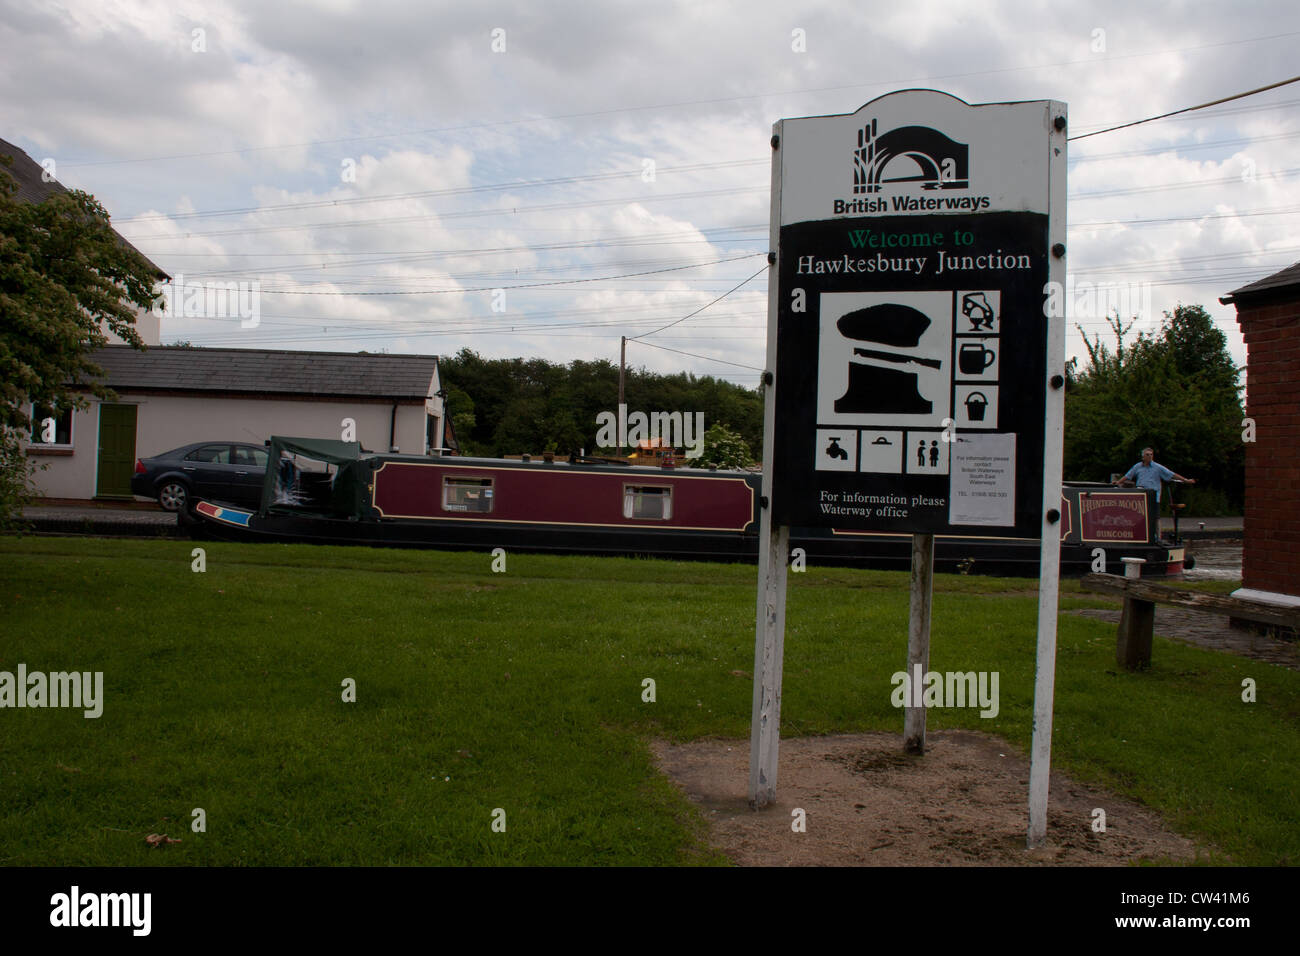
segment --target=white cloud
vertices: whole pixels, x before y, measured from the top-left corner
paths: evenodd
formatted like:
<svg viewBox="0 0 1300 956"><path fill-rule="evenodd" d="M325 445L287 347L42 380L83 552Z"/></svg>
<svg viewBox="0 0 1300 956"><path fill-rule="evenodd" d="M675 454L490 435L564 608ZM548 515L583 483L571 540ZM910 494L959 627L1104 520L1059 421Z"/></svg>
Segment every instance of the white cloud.
<svg viewBox="0 0 1300 956"><path fill-rule="evenodd" d="M1051 97L1068 101L1073 134L1204 101L1289 75L1296 15L1281 1L1231 9L1097 0L1086 4L913 2L886 8L822 0L794 8L773 2L741 4L407 3L78 0L47 7L0 1L0 136L60 161L60 179L96 193L142 248L170 272L256 274L267 288L337 292L496 288L629 273L768 250L770 124L783 116L845 112L901 86L935 86L973 102ZM1218 306L1217 296L1295 261L1285 210L1300 206L1299 177L1273 177L1295 165L1282 105L1261 112L1212 111L1074 142L1070 191L1145 190L1071 202L1070 269L1151 282L1153 323L1180 300L1205 303L1244 359L1231 307ZM303 348L403 348L447 352L468 346L488 355L538 354L557 361L616 355L618 337L687 314L759 268L758 259L618 280L508 291L508 313L494 313L489 292L407 296L271 296L260 338ZM761 279L655 342L750 364L763 364ZM680 355L643 349L647 367L749 374ZM1297 96L1283 89L1233 106L1284 104ZM155 209L185 218L125 223ZM506 30L506 53L492 53L491 30ZM343 200L412 193L426 194L363 204ZM1237 138L1248 142L1199 151L1187 147ZM195 28L206 30L206 53L191 49ZM790 48L795 28L805 31L806 53ZM1182 189L1157 188L1218 178L1231 181ZM640 177L647 158L655 164L653 183ZM339 179L350 159L357 181ZM420 330L466 330L421 338Z"/></svg>

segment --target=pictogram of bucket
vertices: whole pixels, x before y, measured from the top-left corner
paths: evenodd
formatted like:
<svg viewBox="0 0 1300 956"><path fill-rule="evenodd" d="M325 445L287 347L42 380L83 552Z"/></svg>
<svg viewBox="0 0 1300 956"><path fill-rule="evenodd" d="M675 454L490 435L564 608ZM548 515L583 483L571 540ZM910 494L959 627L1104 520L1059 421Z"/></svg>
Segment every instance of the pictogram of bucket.
<svg viewBox="0 0 1300 956"><path fill-rule="evenodd" d="M987 398L980 392L976 391L969 394L965 400L965 404L969 419L974 422L983 422L988 402Z"/></svg>

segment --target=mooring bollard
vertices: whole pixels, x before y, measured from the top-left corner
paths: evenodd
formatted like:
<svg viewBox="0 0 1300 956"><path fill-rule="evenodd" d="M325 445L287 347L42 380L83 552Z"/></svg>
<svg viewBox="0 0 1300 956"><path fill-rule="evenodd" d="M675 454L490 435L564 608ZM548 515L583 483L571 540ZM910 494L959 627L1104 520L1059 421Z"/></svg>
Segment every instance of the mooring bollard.
<svg viewBox="0 0 1300 956"><path fill-rule="evenodd" d="M1150 664L1151 656L1155 606L1154 602L1141 600L1125 595L1117 637L1117 662L1126 669L1135 670ZM1145 559L1126 557L1121 559L1125 566L1125 579L1140 579L1142 565L1146 563Z"/></svg>

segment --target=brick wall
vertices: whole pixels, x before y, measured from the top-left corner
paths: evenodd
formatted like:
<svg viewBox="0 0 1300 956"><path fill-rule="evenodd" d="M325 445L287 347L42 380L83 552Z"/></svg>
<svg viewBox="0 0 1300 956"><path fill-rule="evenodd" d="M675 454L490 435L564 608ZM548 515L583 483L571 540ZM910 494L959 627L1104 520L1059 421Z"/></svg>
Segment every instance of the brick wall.
<svg viewBox="0 0 1300 956"><path fill-rule="evenodd" d="M1300 596L1300 293L1286 302L1263 305L1237 304L1238 318L1247 348L1247 416L1255 420L1256 442L1246 444L1246 506L1244 528L1243 588Z"/></svg>

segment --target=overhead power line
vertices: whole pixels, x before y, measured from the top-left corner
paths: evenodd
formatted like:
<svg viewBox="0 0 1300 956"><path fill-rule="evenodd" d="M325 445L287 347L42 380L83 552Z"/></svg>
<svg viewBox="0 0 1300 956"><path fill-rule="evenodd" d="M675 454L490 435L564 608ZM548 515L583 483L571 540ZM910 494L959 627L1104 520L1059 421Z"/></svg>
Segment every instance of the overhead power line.
<svg viewBox="0 0 1300 956"><path fill-rule="evenodd" d="M151 247L144 253L177 257L237 258L264 258L350 256L387 256L396 257L459 254L457 250L433 249L382 250L358 251L353 250L341 251L314 250L308 251L274 251L245 253L224 251L220 252L182 252L158 250ZM580 242L600 246L626 241L678 235L708 234L716 232L752 230L762 230L764 242L769 223L755 223L694 229L678 233L649 234L636 236L596 236ZM512 226L512 231L572 231L562 227L553 229L535 230ZM498 230L498 226L473 226L473 230ZM520 246L519 250L532 250L539 246Z"/></svg>
<svg viewBox="0 0 1300 956"><path fill-rule="evenodd" d="M386 227L401 223L493 216L525 214L534 212L635 203L647 203L725 195L766 190L768 186L756 187L735 187L659 195L646 195L533 205L446 212L432 212L400 217L382 217L347 221L253 227L179 235L168 233L124 236L134 244L145 240L170 239L200 239L231 235L257 234L322 229L354 228L367 226Z"/></svg>
<svg viewBox="0 0 1300 956"><path fill-rule="evenodd" d="M1219 214L1209 214L1201 213L1189 216L1120 220L1092 221L1068 224L1069 230L1111 225L1135 225L1195 222L1207 220L1231 219L1300 213L1300 206L1280 206L1249 211Z"/></svg>
<svg viewBox="0 0 1300 956"><path fill-rule="evenodd" d="M644 345L661 350L703 359L721 364L748 369L759 372L765 371L763 369L756 367L728 361L694 353L671 348L653 343L645 342L640 343Z"/></svg>
<svg viewBox="0 0 1300 956"><path fill-rule="evenodd" d="M1251 90L1235 94L1205 103L1188 107L1151 117L1075 136L1067 137L1070 142L1139 125L1178 115L1203 109L1289 85L1300 81L1300 75L1291 78Z"/></svg>
<svg viewBox="0 0 1300 956"><path fill-rule="evenodd" d="M425 290L345 291L317 291L260 289L263 294L307 295L328 296L377 296L426 295L494 291L498 289L523 289L603 281L689 269L748 259L765 253L757 252L740 256L642 272L597 277L566 279L535 283L475 288L460 288Z"/></svg>
<svg viewBox="0 0 1300 956"><path fill-rule="evenodd" d="M661 202L742 193L762 192L770 187L758 186L696 191L656 196L634 196L500 208L444 212L432 212L400 217L381 217L349 221L248 227L197 233L171 234L126 235L127 239L137 245L150 240L196 240L228 236L367 227L388 227L404 223L496 216L509 216L566 209L595 207L635 203ZM1145 186L1088 193L1076 193L1068 198L1075 201L1097 197L1155 192L1232 182L1236 177L1195 182ZM1279 178L1295 174L1297 168L1259 175L1256 179Z"/></svg>
<svg viewBox="0 0 1300 956"><path fill-rule="evenodd" d="M314 200L249 207L171 214L151 214L116 220L116 225L152 221L169 221L260 213L274 211L345 206L391 201L405 201L517 189L525 189L629 178L642 178L642 170L638 169L537 180L520 180L503 183L461 187L451 187L413 192ZM657 167L656 174L690 172L716 169L770 164L770 157Z"/></svg>
<svg viewBox="0 0 1300 956"><path fill-rule="evenodd" d="M1190 52L1251 43L1286 39L1300 35L1300 30L1177 48L1170 48L1101 57L1093 56L1073 60L934 75L928 75L825 87L777 90L745 95L655 104L439 127L363 136L248 147L116 160L82 161L65 160L61 165L72 167L118 165L244 154L277 150L373 141L562 120L592 118L610 115L759 100L782 96L839 92L970 77L1057 68L1082 64L1097 65L1123 60Z"/></svg>
<svg viewBox="0 0 1300 956"><path fill-rule="evenodd" d="M1235 183L1246 183L1240 175L1230 175L1224 177L1188 182L1139 187L1134 187L1076 193L1069 196L1069 200L1075 202L1140 193L1158 192ZM1287 179L1300 173L1300 166L1270 173L1255 174L1254 181Z"/></svg>
<svg viewBox="0 0 1300 956"><path fill-rule="evenodd" d="M629 337L629 341L642 339L648 336L653 335L672 327L696 315L735 292L752 280L767 271L767 265L729 290L708 303L695 310L687 315L651 332L644 333L638 336ZM760 256L763 253L755 253Z"/></svg>
<svg viewBox="0 0 1300 956"><path fill-rule="evenodd" d="M1199 143L1167 144L1143 149L1120 151L1109 153L1078 155L1071 155L1069 161L1072 166L1084 163L1092 163L1144 156L1158 155L1168 152L1185 153L1233 146L1256 145L1268 142L1300 138L1300 131L1293 131L1264 136L1250 137ZM1277 107L1282 104L1272 104ZM1300 103L1297 99L1294 103Z"/></svg>
<svg viewBox="0 0 1300 956"><path fill-rule="evenodd" d="M432 260L472 258L526 253L536 255L543 252L621 250L650 246L678 246L692 244L718 245L739 243L766 244L767 236L757 236L689 238L694 232L681 232L601 238L571 242L455 250L430 250L422 253L326 262L268 266L260 269L248 265L227 269L196 269L193 274L205 276L244 275L251 271L271 271L281 274L326 270L335 280L349 269L389 265L416 265ZM390 281L396 277L385 275L376 277ZM702 233L725 231L728 227L718 230L703 230ZM626 265L641 265L637 262ZM547 270L534 269L529 272Z"/></svg>
<svg viewBox="0 0 1300 956"><path fill-rule="evenodd" d="M176 222L184 220L260 214L272 212L353 206L380 202L403 201L487 192L581 183L623 178L640 178L640 170L630 170L537 180L521 180L504 183L387 194L314 200L173 214L153 214L117 219L116 226L149 222ZM1241 138L1202 143L1172 144L1140 149L1070 157L1071 164L1155 155L1165 152L1187 152L1300 138L1300 130L1265 136ZM675 166L658 167L658 173L687 172L770 164L770 157L762 157ZM1299 99L1267 105L1269 109L1300 103ZM274 253L269 255L314 255L318 253ZM172 255L214 255L210 253L168 253ZM337 255L346 253L319 253Z"/></svg>

